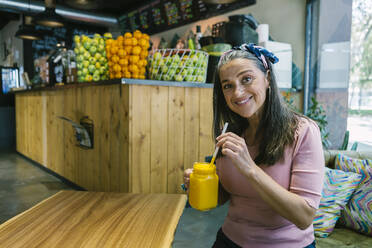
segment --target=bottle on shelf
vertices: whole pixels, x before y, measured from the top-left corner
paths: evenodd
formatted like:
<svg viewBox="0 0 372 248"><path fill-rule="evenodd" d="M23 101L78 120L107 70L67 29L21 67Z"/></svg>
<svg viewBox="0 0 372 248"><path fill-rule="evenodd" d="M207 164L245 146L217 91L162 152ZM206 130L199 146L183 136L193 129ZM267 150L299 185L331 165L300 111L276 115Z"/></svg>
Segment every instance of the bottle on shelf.
<svg viewBox="0 0 372 248"><path fill-rule="evenodd" d="M197 25L196 28L196 33L195 40L196 46L194 47L198 50L201 50L201 47L200 40L202 37L203 36L201 30L201 26Z"/></svg>
<svg viewBox="0 0 372 248"><path fill-rule="evenodd" d="M65 70L67 62L66 56L67 52L67 49L65 48L65 44L66 43L62 42L57 44L56 49L51 54L48 59L49 77L49 86L59 85L63 85L66 81L66 75Z"/></svg>
<svg viewBox="0 0 372 248"><path fill-rule="evenodd" d="M72 83L77 82L77 69L75 57L75 53L71 50L68 50L67 53L67 57L66 70L65 75L66 73L66 82L68 83Z"/></svg>

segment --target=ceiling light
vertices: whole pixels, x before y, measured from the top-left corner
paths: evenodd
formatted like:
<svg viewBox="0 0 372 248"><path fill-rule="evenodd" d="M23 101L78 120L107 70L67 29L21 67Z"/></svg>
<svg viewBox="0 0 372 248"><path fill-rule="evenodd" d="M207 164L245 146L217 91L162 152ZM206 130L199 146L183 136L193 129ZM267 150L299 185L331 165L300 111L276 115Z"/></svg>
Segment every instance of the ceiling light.
<svg viewBox="0 0 372 248"><path fill-rule="evenodd" d="M35 40L39 40L43 37L42 36L41 32L35 29L34 26L31 25L32 21L32 17L28 16L24 17L23 15L22 18L22 23L17 31L15 35L15 37L22 39Z"/></svg>
<svg viewBox="0 0 372 248"><path fill-rule="evenodd" d="M74 8L82 9L87 10L92 10L97 9L100 7L99 4L99 0L66 0L65 3Z"/></svg>
<svg viewBox="0 0 372 248"><path fill-rule="evenodd" d="M218 4L216 5L221 4L229 4L234 2L237 0L201 0L204 2L208 4Z"/></svg>
<svg viewBox="0 0 372 248"><path fill-rule="evenodd" d="M42 12L36 15L35 18L34 22L37 24L49 27L60 27L64 26L64 18L56 13L55 10L55 0L45 0L45 11Z"/></svg>

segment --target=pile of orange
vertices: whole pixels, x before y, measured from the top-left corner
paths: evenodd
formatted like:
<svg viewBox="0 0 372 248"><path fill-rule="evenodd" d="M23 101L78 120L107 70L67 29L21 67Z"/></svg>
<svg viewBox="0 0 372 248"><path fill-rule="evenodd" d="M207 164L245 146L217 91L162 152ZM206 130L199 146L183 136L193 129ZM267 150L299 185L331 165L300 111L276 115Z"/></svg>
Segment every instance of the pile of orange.
<svg viewBox="0 0 372 248"><path fill-rule="evenodd" d="M126 78L145 79L148 51L150 45L149 41L150 39L149 35L142 33L138 29L132 33L128 32L121 36L118 36L116 40L112 39L106 39L106 55L108 60L109 68L109 73L110 79L117 78Z"/></svg>

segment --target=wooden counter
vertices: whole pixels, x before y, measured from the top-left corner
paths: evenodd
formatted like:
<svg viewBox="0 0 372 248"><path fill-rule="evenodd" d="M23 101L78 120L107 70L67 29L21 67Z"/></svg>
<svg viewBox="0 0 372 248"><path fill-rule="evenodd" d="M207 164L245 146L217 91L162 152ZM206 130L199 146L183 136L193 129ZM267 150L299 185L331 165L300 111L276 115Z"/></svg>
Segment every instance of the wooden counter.
<svg viewBox="0 0 372 248"><path fill-rule="evenodd" d="M150 82L135 80L123 80L123 83L112 84L86 85L78 87L67 86L53 90L42 90L16 93L16 144L17 151L87 190L144 193L181 193L180 185L183 180L183 170L192 166L194 161L204 161L204 157L213 153L214 147L212 136L212 85L161 82L157 86L154 81ZM71 125L61 120L56 116L65 116L77 122L84 116L88 116L94 121L94 149L86 150L76 146L74 131Z"/></svg>
<svg viewBox="0 0 372 248"><path fill-rule="evenodd" d="M32 248L51 247L57 248L61 247L101 248L124 247L139 248L148 247L159 248L170 247L174 237L174 233L186 202L186 196L179 194L139 194L72 191L62 191L40 203L28 210L0 225L0 241L1 247L21 248L26 247Z"/></svg>

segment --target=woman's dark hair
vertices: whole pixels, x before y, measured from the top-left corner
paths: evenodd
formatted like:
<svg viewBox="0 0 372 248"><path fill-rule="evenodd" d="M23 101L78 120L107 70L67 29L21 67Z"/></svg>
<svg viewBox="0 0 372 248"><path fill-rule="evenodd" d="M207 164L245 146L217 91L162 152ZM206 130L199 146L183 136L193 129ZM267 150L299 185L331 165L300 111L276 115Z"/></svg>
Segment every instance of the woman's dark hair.
<svg viewBox="0 0 372 248"><path fill-rule="evenodd" d="M273 71L271 63L267 58L268 70L266 70L261 61L254 55L246 51L236 50L232 50L222 55L216 70L216 81L214 82L213 97L213 107L214 117L213 124L214 138L220 135L223 126L225 122L229 122L228 131L233 132L241 137L245 129L249 128L248 120L230 110L225 100L222 89L219 77L219 69L225 64L235 59L246 59L251 60L266 76L266 72L269 71L269 87L267 90L266 98L264 103L263 112L255 137L260 139L259 152L254 160L257 165L273 165L282 158L286 146L294 143L294 136L298 122L297 114L286 106L279 91Z"/></svg>

